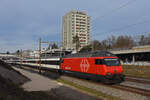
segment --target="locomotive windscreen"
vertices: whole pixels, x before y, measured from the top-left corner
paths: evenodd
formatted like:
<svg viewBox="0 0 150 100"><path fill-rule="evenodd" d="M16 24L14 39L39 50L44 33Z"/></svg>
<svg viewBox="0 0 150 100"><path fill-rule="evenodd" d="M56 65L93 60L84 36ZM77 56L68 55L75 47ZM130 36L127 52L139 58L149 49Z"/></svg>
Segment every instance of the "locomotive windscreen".
<svg viewBox="0 0 150 100"><path fill-rule="evenodd" d="M120 60L115 58L105 58L104 61L107 66L120 66Z"/></svg>

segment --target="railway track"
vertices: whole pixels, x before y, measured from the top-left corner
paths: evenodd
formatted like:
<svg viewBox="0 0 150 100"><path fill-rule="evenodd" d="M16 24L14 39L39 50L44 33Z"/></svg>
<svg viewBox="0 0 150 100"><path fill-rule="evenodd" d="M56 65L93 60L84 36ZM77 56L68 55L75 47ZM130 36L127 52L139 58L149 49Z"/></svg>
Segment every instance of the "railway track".
<svg viewBox="0 0 150 100"><path fill-rule="evenodd" d="M125 91L139 94L145 96L149 96L150 98L150 90L143 89L139 88L132 87L130 86L117 84L113 85L108 85L101 83L96 83L98 82L89 81L95 84L97 84L105 86L112 88L113 88Z"/></svg>
<svg viewBox="0 0 150 100"><path fill-rule="evenodd" d="M145 96L149 96L150 98L150 90L142 89L128 86L124 85L114 85L110 86L110 87L122 90L135 93Z"/></svg>
<svg viewBox="0 0 150 100"><path fill-rule="evenodd" d="M146 79L134 77L130 77L128 76L124 78L126 79L124 80L128 81L140 83L146 84L150 84L150 79Z"/></svg>

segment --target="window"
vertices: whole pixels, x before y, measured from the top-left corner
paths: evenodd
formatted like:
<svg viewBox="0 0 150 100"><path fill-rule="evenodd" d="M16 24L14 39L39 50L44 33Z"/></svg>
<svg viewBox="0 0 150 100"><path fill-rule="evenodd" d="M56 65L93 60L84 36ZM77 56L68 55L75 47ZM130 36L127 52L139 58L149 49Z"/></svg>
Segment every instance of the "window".
<svg viewBox="0 0 150 100"><path fill-rule="evenodd" d="M100 65L104 64L104 60L102 59L95 59L95 63L96 65Z"/></svg>
<svg viewBox="0 0 150 100"><path fill-rule="evenodd" d="M106 65L109 66L120 66L120 60L119 59L111 58L105 58L104 60Z"/></svg>

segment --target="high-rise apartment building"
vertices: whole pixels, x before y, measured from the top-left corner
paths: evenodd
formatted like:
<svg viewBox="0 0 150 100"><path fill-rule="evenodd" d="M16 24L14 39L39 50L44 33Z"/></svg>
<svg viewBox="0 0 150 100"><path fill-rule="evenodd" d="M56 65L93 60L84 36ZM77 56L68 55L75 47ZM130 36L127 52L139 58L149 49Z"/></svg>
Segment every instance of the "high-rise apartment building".
<svg viewBox="0 0 150 100"><path fill-rule="evenodd" d="M73 10L67 13L63 16L62 29L62 45L63 49L69 50L67 49L74 50L76 49L75 43L73 43L73 37L75 37L77 35L79 38L80 44L80 48L82 48L84 46L88 45L90 42L90 18L85 12L79 11L75 11Z"/></svg>

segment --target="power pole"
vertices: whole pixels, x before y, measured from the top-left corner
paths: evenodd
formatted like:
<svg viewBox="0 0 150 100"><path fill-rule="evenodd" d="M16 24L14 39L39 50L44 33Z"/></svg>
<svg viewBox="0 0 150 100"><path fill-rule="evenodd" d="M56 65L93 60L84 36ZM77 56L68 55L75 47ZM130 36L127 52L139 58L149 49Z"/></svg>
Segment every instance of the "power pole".
<svg viewBox="0 0 150 100"><path fill-rule="evenodd" d="M42 50L41 47L42 49L42 44L48 44L46 43L51 44L56 42L52 42L42 41L42 39L40 37L39 44L39 73L41 73L42 68L41 64L42 60L41 62L42 56ZM45 55L46 55L46 54L45 53Z"/></svg>
<svg viewBox="0 0 150 100"><path fill-rule="evenodd" d="M23 62L23 53L21 48L21 66Z"/></svg>
<svg viewBox="0 0 150 100"><path fill-rule="evenodd" d="M40 37L39 44L39 73L41 73L41 39Z"/></svg>

